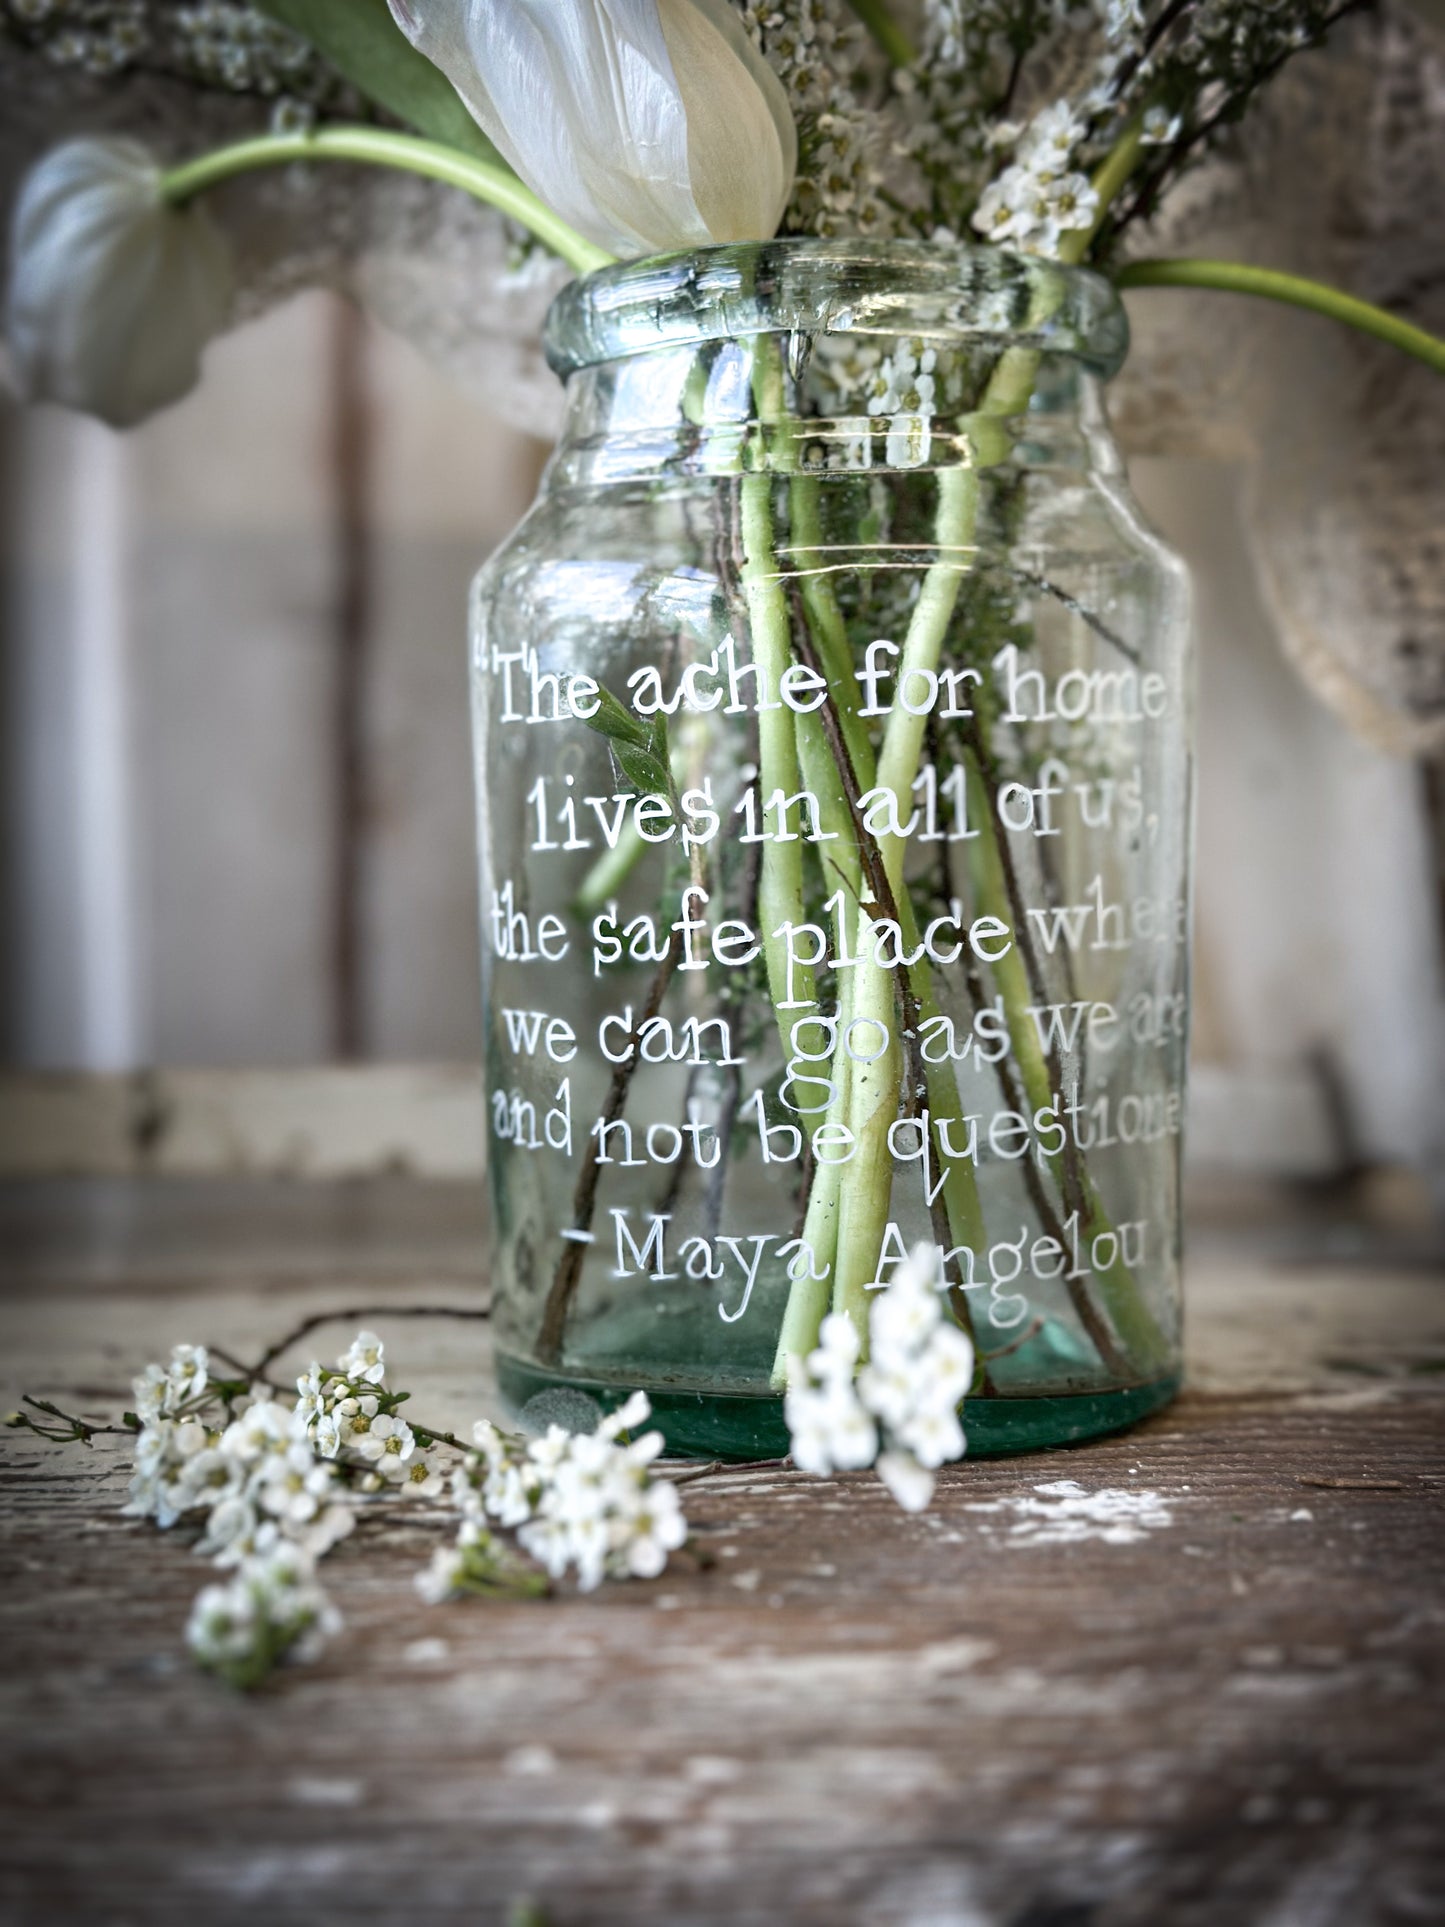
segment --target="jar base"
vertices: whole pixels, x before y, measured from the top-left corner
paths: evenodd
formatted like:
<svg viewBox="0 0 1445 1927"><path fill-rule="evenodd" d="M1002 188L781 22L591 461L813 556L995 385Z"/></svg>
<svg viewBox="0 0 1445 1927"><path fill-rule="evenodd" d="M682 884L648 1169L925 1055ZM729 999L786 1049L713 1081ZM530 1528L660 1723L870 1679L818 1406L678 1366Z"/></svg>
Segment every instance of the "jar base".
<svg viewBox="0 0 1445 1927"><path fill-rule="evenodd" d="M1003 1456L1057 1447L1123 1430L1168 1404L1180 1390L1181 1376L1176 1373L1141 1385L1115 1390L1016 1397L998 1396L968 1400L964 1413L969 1457ZM669 1457L747 1461L784 1457L790 1448L782 1401L779 1396L649 1388L655 1428L663 1433ZM501 1396L514 1415L539 1402L527 1416L545 1424L554 1394L560 1417L569 1398L584 1397L606 1411L620 1404L632 1387L563 1373L508 1355L498 1355L496 1367Z"/></svg>

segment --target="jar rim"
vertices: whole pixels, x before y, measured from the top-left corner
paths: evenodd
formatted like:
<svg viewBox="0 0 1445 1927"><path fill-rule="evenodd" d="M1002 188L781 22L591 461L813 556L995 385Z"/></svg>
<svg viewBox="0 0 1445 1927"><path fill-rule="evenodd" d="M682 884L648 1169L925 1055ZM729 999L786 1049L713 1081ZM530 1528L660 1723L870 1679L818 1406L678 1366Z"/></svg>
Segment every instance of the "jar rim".
<svg viewBox="0 0 1445 1927"><path fill-rule="evenodd" d="M1129 347L1128 321L1114 285L1095 272L984 244L799 237L698 249L615 264L570 282L555 298L546 317L542 342L548 363L563 380L580 369L660 350L766 335L846 334L925 338L934 343L1019 347L1072 359L1106 380L1119 370Z"/></svg>

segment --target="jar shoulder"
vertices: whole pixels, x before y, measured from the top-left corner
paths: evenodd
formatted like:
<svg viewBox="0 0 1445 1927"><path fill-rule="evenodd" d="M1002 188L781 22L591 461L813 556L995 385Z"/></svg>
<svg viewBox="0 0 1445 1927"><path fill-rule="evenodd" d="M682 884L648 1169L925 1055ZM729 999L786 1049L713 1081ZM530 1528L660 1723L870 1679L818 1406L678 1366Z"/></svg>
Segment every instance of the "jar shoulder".
<svg viewBox="0 0 1445 1927"><path fill-rule="evenodd" d="M595 628L633 621L641 603L654 615L673 607L684 619L703 602L739 595L739 477L729 475L544 491L515 530L483 564L473 583L473 618L545 627L585 617ZM1054 472L1039 466L980 479L971 542L956 553L959 576L1059 591L1072 603L1102 615L1121 605L1123 620L1151 629L1188 627L1191 581L1186 563L1149 524L1120 461ZM776 478L772 490L780 580L802 584L821 573L834 581L893 578L905 596L908 584L949 556L936 545L936 475L898 476L808 475Z"/></svg>

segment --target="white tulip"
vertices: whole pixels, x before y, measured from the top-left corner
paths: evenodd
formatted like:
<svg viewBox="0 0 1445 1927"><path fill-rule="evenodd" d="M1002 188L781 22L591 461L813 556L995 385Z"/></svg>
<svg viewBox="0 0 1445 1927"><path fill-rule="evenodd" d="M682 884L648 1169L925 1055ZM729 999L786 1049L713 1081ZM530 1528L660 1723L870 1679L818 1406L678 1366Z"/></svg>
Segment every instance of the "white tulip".
<svg viewBox="0 0 1445 1927"><path fill-rule="evenodd" d="M15 210L6 334L23 395L55 401L124 428L185 395L198 379L201 351L226 320L234 282L229 252L220 233L199 208L171 206L160 194L160 170L145 148L126 139L88 138L65 143L45 156L25 179Z"/></svg>
<svg viewBox="0 0 1445 1927"><path fill-rule="evenodd" d="M391 0L392 11L411 41L446 73L483 129L529 187L586 238L623 257L677 248L771 238L782 219L796 168L796 134L783 86L754 47L729 0Z"/></svg>

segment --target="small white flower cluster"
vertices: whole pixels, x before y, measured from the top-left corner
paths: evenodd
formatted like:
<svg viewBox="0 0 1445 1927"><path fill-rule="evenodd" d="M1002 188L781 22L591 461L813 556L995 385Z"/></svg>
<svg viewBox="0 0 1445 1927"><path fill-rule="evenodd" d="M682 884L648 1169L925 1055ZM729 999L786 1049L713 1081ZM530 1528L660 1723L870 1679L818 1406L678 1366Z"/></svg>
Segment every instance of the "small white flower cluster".
<svg viewBox="0 0 1445 1927"><path fill-rule="evenodd" d="M1145 5L1139 0L1007 0L921 0L917 64L895 77L889 138L879 144L889 163L879 191L916 234L928 236L944 225L1027 252L1056 257L1067 234L1088 232L1099 212L1088 177L1138 118L1141 150L1126 190L1112 208L1105 246L1112 249L1124 228L1158 207L1161 196L1238 121L1245 105L1294 53L1320 41L1341 11L1334 0L1191 0L1188 6Z"/></svg>
<svg viewBox="0 0 1445 1927"><path fill-rule="evenodd" d="M739 0L743 21L785 88L799 133L799 163L794 192L783 231L828 236L891 234L898 222L883 192L885 182L880 157L888 153L892 138L885 114L859 100L854 81L877 51L842 0Z"/></svg>
<svg viewBox="0 0 1445 1927"><path fill-rule="evenodd" d="M204 1347L181 1344L173 1347L169 1366L153 1362L132 1383L136 1414L144 1424L157 1422L161 1417L175 1417L206 1394L209 1382L209 1358Z"/></svg>
<svg viewBox="0 0 1445 1927"><path fill-rule="evenodd" d="M228 0L204 0L199 4L177 7L171 27L197 77L229 91L275 96L303 82L314 58L305 41L249 5L235 4Z"/></svg>
<svg viewBox="0 0 1445 1927"><path fill-rule="evenodd" d="M657 1577L688 1532L676 1485L651 1478L649 1468L664 1447L660 1433L629 1434L651 1416L650 1402L638 1391L590 1433L572 1433L555 1424L544 1435L527 1441L481 1420L473 1430L477 1450L453 1473L453 1495L465 1518L457 1546L441 1552L418 1582L426 1597L439 1599L470 1589L476 1560L492 1556L488 1520L516 1531L518 1543L556 1579L575 1568L581 1590L593 1590L604 1578Z"/></svg>
<svg viewBox="0 0 1445 1927"><path fill-rule="evenodd" d="M411 1427L395 1413L399 1398L385 1388L384 1345L374 1332L362 1331L332 1372L313 1362L297 1382L297 1413L304 1423L305 1433L323 1460L344 1461L358 1470L357 1485L362 1492L377 1492L386 1485L399 1486L414 1496L431 1497L443 1491L443 1477L419 1444Z"/></svg>
<svg viewBox="0 0 1445 1927"><path fill-rule="evenodd" d="M1087 176L1073 168L1071 160L1087 135L1087 122L1077 117L1068 101L1059 101L1041 111L1021 131L1002 123L995 131L995 145L1014 147L1014 160L985 190L971 219L975 229L989 240L1010 245L1020 251L1050 257L1057 256L1064 233L1091 228L1098 210L1098 198Z"/></svg>
<svg viewBox="0 0 1445 1927"><path fill-rule="evenodd" d="M191 1509L208 1508L208 1519L198 1547L221 1565L239 1565L288 1541L314 1560L320 1558L351 1530L355 1518L349 1508L335 1499L339 1468L315 1455L301 1413L269 1397L259 1397L237 1416L197 1457L192 1469L197 1497Z"/></svg>
<svg viewBox="0 0 1445 1927"><path fill-rule="evenodd" d="M352 1529L353 1513L334 1496L339 1468L314 1452L305 1415L263 1392L219 1409L235 1384L219 1387L211 1380L208 1355L202 1347L177 1345L168 1365L152 1364L133 1381L136 1421L135 1467L125 1511L167 1529L183 1518L205 1515L197 1550L235 1573L229 1583L205 1588L197 1601L186 1636L197 1661L237 1683L253 1683L284 1655L305 1656L340 1622L315 1580L315 1563Z"/></svg>
<svg viewBox="0 0 1445 1927"><path fill-rule="evenodd" d="M974 1378L974 1348L963 1331L946 1320L935 1278L936 1247L922 1243L898 1268L891 1282L874 1298L869 1319L869 1358L858 1371L862 1343L855 1323L844 1313L824 1318L817 1347L805 1360L794 1359L785 1405L794 1461L801 1469L820 1475L872 1465L902 1508L920 1512L931 1500L936 1468L963 1455L966 1443L958 1409Z"/></svg>
<svg viewBox="0 0 1445 1927"><path fill-rule="evenodd" d="M145 0L6 0L0 11L0 26L8 19L26 40L42 48L47 58L60 66L76 68L98 79L122 73L133 64L145 42L147 32Z"/></svg>
<svg viewBox="0 0 1445 1927"><path fill-rule="evenodd" d="M866 471L876 466L903 469L923 466L929 460L938 417L953 415L966 406L970 370L966 356L918 336L899 337L886 352L878 337L822 336L808 372L809 393L834 429L821 460L837 468ZM1000 328L1009 325L1007 313L1000 315ZM940 234L934 237L943 244L954 238Z"/></svg>
<svg viewBox="0 0 1445 1927"><path fill-rule="evenodd" d="M180 1516L204 1504L198 1483L208 1470L202 1455L213 1447L216 1436L198 1415L209 1402L209 1360L204 1348L188 1345L175 1346L168 1366L152 1362L133 1382L134 1414L139 1423L135 1452L135 1467L125 1511L135 1516L152 1517L161 1527L170 1527Z"/></svg>
<svg viewBox="0 0 1445 1927"><path fill-rule="evenodd" d="M254 1685L283 1659L309 1658L342 1623L317 1580L317 1564L355 1525L348 1493L433 1496L447 1489L443 1472L425 1448L457 1442L409 1425L397 1412L407 1394L387 1388L384 1346L375 1333L363 1330L331 1370L313 1362L298 1379L295 1402L279 1398L247 1376L215 1378L205 1348L178 1344L167 1364L151 1364L134 1382L135 1467L125 1511L167 1528L186 1518L202 1522L196 1549L230 1574L198 1595L188 1626L188 1643L198 1663L238 1686ZM451 1492L462 1522L455 1543L439 1552L416 1582L424 1597L437 1601L465 1593L522 1596L547 1590L538 1563L555 1579L574 1568L584 1591L611 1577L656 1577L688 1533L676 1486L649 1473L664 1444L659 1432L631 1436L652 1413L647 1397L637 1392L590 1433L575 1435L556 1425L538 1439L506 1434L484 1420L474 1430L476 1447L452 1471ZM519 1552L493 1536L491 1523L515 1529Z"/></svg>
<svg viewBox="0 0 1445 1927"><path fill-rule="evenodd" d="M341 97L341 80L304 39L253 6L221 0L172 7L149 0L0 0L0 35L8 28L23 45L36 49L53 63L102 79L147 68L230 93L252 94L274 102L273 131L288 131L310 124L317 106Z"/></svg>
<svg viewBox="0 0 1445 1927"><path fill-rule="evenodd" d="M880 364L868 406L869 416L887 418L886 462L890 468L922 467L929 458L936 398L936 350L920 340L902 342Z"/></svg>
<svg viewBox="0 0 1445 1927"><path fill-rule="evenodd" d="M325 1640L341 1628L340 1616L315 1580L314 1561L298 1545L284 1544L248 1560L229 1581L204 1587L195 1600L187 1629L187 1643L199 1664L242 1689L259 1683L283 1657L303 1661L314 1657Z"/></svg>
<svg viewBox="0 0 1445 1927"><path fill-rule="evenodd" d="M395 1409L402 1395L386 1390L383 1346L374 1333L362 1332L331 1372L314 1363L300 1379L294 1407L262 1391L221 1405L237 1387L213 1382L204 1348L177 1345L168 1365L152 1364L134 1382L135 1415L139 1425L127 1512L167 1528L184 1518L205 1515L197 1550L236 1574L228 1584L206 1588L197 1602L187 1637L198 1662L241 1684L260 1678L281 1656L303 1657L340 1623L315 1578L316 1563L351 1531L355 1514L338 1496L344 1481L365 1492L394 1486L422 1496L442 1490L443 1480Z"/></svg>

